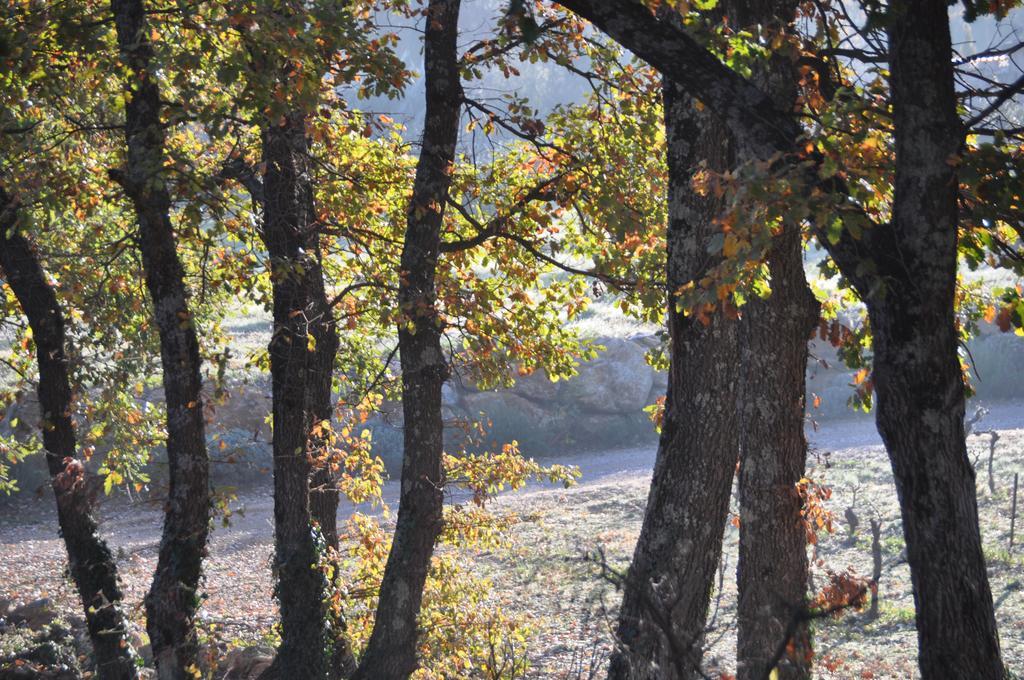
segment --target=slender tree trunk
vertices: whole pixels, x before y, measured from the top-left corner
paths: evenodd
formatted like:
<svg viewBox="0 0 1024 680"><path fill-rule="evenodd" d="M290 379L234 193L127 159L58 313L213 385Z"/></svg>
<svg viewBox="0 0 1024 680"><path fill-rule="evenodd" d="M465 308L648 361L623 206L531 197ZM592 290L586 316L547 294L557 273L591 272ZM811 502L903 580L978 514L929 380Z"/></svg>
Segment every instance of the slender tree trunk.
<svg viewBox="0 0 1024 680"><path fill-rule="evenodd" d="M340 341L322 279L313 303L317 318L324 320L310 329L316 339L316 350L314 379L309 386L311 390L310 407L315 421L333 421L334 405L331 397L334 368ZM314 471L311 481L311 513L329 547L339 549L339 536L337 518L340 496L337 486L336 475L325 462Z"/></svg>
<svg viewBox="0 0 1024 680"><path fill-rule="evenodd" d="M426 111L422 146L409 207L401 262L399 302L403 317L398 330L402 381L402 402L404 418L404 450L400 501L394 538L382 580L374 629L356 676L356 680L396 680L407 677L417 668L416 647L420 607L436 539L443 526L443 427L441 389L450 372L441 345L443 322L436 308L435 278L440 246L440 237L455 155L462 96L457 49L460 0L430 0L426 15L425 64Z"/></svg>
<svg viewBox="0 0 1024 680"><path fill-rule="evenodd" d="M210 519L209 465L202 405L199 344L189 308L183 268L176 253L176 241L170 217L171 199L162 177L164 158L164 132L160 118L160 92L151 72L153 52L142 0L111 0L121 60L128 69L126 115L127 155L125 169L112 172L135 207L139 228L138 241L145 273L146 285L153 302L155 323L159 333L167 418L167 449L170 484L157 567L152 586L146 598L147 626L160 679L190 678L198 660L198 644L193 618L200 602L199 584Z"/></svg>
<svg viewBox="0 0 1024 680"><path fill-rule="evenodd" d="M737 342L738 324L719 312L714 313L707 324L677 308L675 291L712 266L705 244L718 228L712 223L722 207L718 200L697 195L689 186L695 163L706 158L711 169L724 170L733 165L725 130L709 116L697 112L694 101L668 78L663 87L669 170L669 210L667 278L669 293L670 368L664 420L644 521L625 584L618 625L618 648L610 664L609 679L677 680L696 676L701 662L705 623L720 553L739 441L735 424L738 381Z"/></svg>
<svg viewBox="0 0 1024 680"><path fill-rule="evenodd" d="M270 348L273 401L273 430L276 562L283 637L274 662L263 678L321 678L350 672L354 663L349 646L333 629L327 605L327 580L318 563L326 557L325 529L337 543L336 514L338 496L319 518L327 525L314 528L310 488L314 468L311 436L315 422L331 419L330 386L338 338L326 297L320 255L318 222L315 213L304 116L296 112L265 128L263 135L263 156L266 169L263 184L263 236L272 264L274 328Z"/></svg>
<svg viewBox="0 0 1024 680"><path fill-rule="evenodd" d="M68 556L70 574L79 592L95 657L97 675L102 680L134 680L137 676L136 657L130 644L115 563L109 548L99 535L87 486L85 468L76 456L76 437L72 419L73 403L65 345L64 318L53 289L30 243L17 232L17 205L0 186L0 266L32 329L39 371L38 389L46 460L56 500L60 530Z"/></svg>
<svg viewBox="0 0 1024 680"><path fill-rule="evenodd" d="M773 291L768 299L750 301L744 308L741 356L744 371L741 426L742 449L740 471L740 544L737 577L739 593L738 614L737 677L746 680L764 680L770 671L769 664L792 621L805 611L807 603L808 569L805 529L800 517L801 503L796 486L804 474L807 448L804 432L805 377L808 357L807 339L818 318L818 305L805 280L799 230L793 229L777 238L768 257ZM811 646L807 623L802 623L791 640L794 651L778 666L779 678L810 678Z"/></svg>
<svg viewBox="0 0 1024 680"><path fill-rule="evenodd" d="M961 148L964 133L956 108L947 6L925 0L909 0L896 6L890 19L889 42L896 154L893 221L872 238L872 255L883 285L873 291L863 290L874 335L874 382L877 398L877 425L890 455L900 503L914 593L922 678L1003 678L1005 676L979 530L974 470L967 455L964 433L965 395L957 348L954 301L957 260L958 184L954 156Z"/></svg>
<svg viewBox="0 0 1024 680"><path fill-rule="evenodd" d="M281 328L281 342L271 347L272 368L274 372L274 347L280 348L278 363L279 379L274 384L274 421L307 423L304 440L299 441L297 431L289 427L274 428L274 449L283 453L275 458L275 479L293 476L307 478L310 489L305 511L286 492L275 493L276 518L293 525L277 527L278 543L283 536L298 537L316 525L326 544L317 549L317 560L326 557L321 547L338 548L337 515L339 500L335 476L328 467L314 465L303 456L301 461L287 453L299 446L316 448L319 443L311 430L316 422L329 421L333 418L332 384L339 339L322 272L319 223L315 219L314 193L308 166L308 144L305 118L297 112L280 125L266 127L263 154L269 176L266 183L249 167L238 161L229 161L222 170L222 177L238 180L249 192L252 200L263 212L263 236L274 267L275 302L281 295L282 306L275 313L275 329ZM342 621L332 621L326 609L310 609L315 589L281 582L278 598L308 598L282 607L290 612L285 639L292 640L281 663L288 663L287 654L308 655L307 666L326 669L329 678L349 677L355 668L355 660ZM332 633L326 633L331 651L325 646L305 646L300 643L308 630L292 628L295 621L305 625L303 610L320 612L323 627L335 627ZM304 353L286 357L293 341L305 347ZM296 544L281 555L309 550L309 546ZM265 678L279 677L280 667L270 667ZM274 187L273 199L267 202L265 185ZM278 570L279 579L292 577L295 572ZM318 596L322 602L328 593L324 590ZM290 370L302 373L288 378Z"/></svg>
<svg viewBox="0 0 1024 680"><path fill-rule="evenodd" d="M796 486L805 473L807 446L804 432L806 373L808 357L808 339L819 318L819 306L805 279L800 224L787 224L784 233L776 237L767 256L772 291L767 299L752 298L744 307L740 339L740 355L743 374L741 396L741 461L739 474L740 538L737 578L739 595L737 619L737 676L742 680L764 680L771 670L769 665L793 622L807 609L808 567L805 529L800 517L801 503ZM796 6L791 0L727 0L723 8L738 27L759 25L788 31ZM754 80L771 95L780 112L792 112L797 98L797 79L793 63L786 57L774 56L754 76ZM792 650L777 668L779 680L808 679L813 654L807 621L798 625L791 640Z"/></svg>
<svg viewBox="0 0 1024 680"><path fill-rule="evenodd" d="M327 297L325 284L322 280L320 286L315 286L310 303L315 310L314 317L316 322L310 325L310 331L315 340L316 360L315 378L306 385L311 392L310 403L316 421L332 421L334 414L334 403L332 398L333 376L340 341L330 302ZM337 516L340 499L336 477L328 468L316 468L311 476L311 518L318 524L328 545L336 550L339 546ZM237 180L249 193L252 201L260 210L264 209L264 193L263 182L254 169L237 160L232 160L225 165L221 173L221 178ZM318 237L310 240L309 246L315 249L317 261L322 257Z"/></svg>

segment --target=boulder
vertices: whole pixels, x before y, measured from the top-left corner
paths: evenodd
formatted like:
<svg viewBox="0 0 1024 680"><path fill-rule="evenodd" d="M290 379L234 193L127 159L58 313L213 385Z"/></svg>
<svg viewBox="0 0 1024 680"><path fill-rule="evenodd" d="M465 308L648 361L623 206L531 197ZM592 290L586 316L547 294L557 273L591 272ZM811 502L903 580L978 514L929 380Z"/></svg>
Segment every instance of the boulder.
<svg viewBox="0 0 1024 680"><path fill-rule="evenodd" d="M483 413L497 424L500 421L521 421L525 425L533 427L542 427L549 414L544 408L520 396L509 390L482 392L466 395L463 400L464 408L470 418L476 418L479 413Z"/></svg>
<svg viewBox="0 0 1024 680"><path fill-rule="evenodd" d="M545 407L515 394L509 390L482 392L466 395L463 400L468 419L477 420L480 413L484 413L484 419L491 421L491 425L483 442L476 446L469 446L475 450L494 450L496 447L514 440L519 442L523 451L531 455L538 455L547 450L553 438L552 431L558 428L558 415Z"/></svg>
<svg viewBox="0 0 1024 680"><path fill-rule="evenodd" d="M512 390L515 394L534 401L549 402L557 400L560 387L565 384L561 382L552 382L545 371L539 370L529 375L521 376L515 376L515 383Z"/></svg>
<svg viewBox="0 0 1024 680"><path fill-rule="evenodd" d="M623 414L638 412L647 404L647 399L654 381L654 370L646 363L644 346L627 340L611 338L597 341L606 348L595 359L581 365L578 376L568 381L561 393L562 398L577 403L581 409L598 413Z"/></svg>
<svg viewBox="0 0 1024 680"><path fill-rule="evenodd" d="M460 402L460 394L456 387L452 383L448 382L442 386L442 403L446 406L458 406Z"/></svg>

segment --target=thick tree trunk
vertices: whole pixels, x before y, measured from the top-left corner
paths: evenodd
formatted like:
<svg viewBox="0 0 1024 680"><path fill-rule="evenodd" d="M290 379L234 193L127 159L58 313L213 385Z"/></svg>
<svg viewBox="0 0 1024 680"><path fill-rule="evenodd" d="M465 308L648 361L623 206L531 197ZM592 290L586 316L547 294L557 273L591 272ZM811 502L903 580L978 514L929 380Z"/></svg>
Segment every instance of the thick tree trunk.
<svg viewBox="0 0 1024 680"><path fill-rule="evenodd" d="M767 299L752 298L744 307L740 338L740 358L743 372L741 394L741 446L739 480L740 514L740 540L737 576L739 596L737 618L737 675L740 680L764 680L779 645L785 643L792 624L791 652L779 663L778 680L796 680L810 677L812 650L808 625L801 615L807 607L808 567L805 529L800 517L801 503L796 486L805 473L807 446L804 432L806 375L809 337L819 318L819 306L805 279L800 224L788 224L772 245L767 257L772 291ZM796 6L791 0L727 0L723 8L738 27L759 25L788 31ZM754 74L754 81L771 95L780 112L791 113L797 98L797 80L793 64L787 57L774 57Z"/></svg>
<svg viewBox="0 0 1024 680"><path fill-rule="evenodd" d="M138 241L145 273L146 285L153 302L155 323L159 333L167 418L167 447L170 487L156 573L146 600L147 626L160 679L191 678L190 668L197 664L197 639L193 619L200 600L198 590L210 519L209 466L202 405L199 344L189 309L183 269L176 252L176 241L170 217L171 199L162 177L164 158L164 133L160 117L160 92L151 72L153 53L142 0L111 0L121 59L128 69L126 115L127 159L123 170L113 172L134 205L139 227Z"/></svg>
<svg viewBox="0 0 1024 680"><path fill-rule="evenodd" d="M670 371L663 426L644 521L625 584L618 626L618 649L611 659L609 679L677 680L696 676L701 663L705 621L720 554L739 442L735 424L738 381L737 342L738 324L720 312L712 314L708 325L676 308L676 291L713 264L705 245L717 229L712 220L722 209L721 201L697 195L689 185L696 162L706 158L711 169L724 170L733 165L726 132L711 117L697 112L694 101L669 79L663 86L669 169L668 281L669 297Z"/></svg>
<svg viewBox="0 0 1024 680"><path fill-rule="evenodd" d="M311 498L321 492L309 493L314 464L310 443L314 424L331 416L330 388L338 337L327 302L320 259L319 234L311 182L304 115L295 112L263 130L263 157L266 168L263 184L263 236L272 264L274 330L270 345L273 403L273 434L276 560L282 636L276 659L263 678L299 677L312 678L347 675L355 665L350 648L333 627L327 606L327 580L318 563L326 557L326 530L337 545L336 511L337 499L320 506L322 526L314 528Z"/></svg>
<svg viewBox="0 0 1024 680"><path fill-rule="evenodd" d="M73 403L65 345L64 319L55 294L29 241L17 233L17 205L0 186L0 266L32 329L39 371L38 393L42 418L42 430L47 464L56 500L59 526L68 556L70 574L79 592L95 657L97 676L102 680L134 680L137 676L136 658L130 643L114 559L108 547L99 535L86 482L84 465L76 458L76 438L72 419Z"/></svg>
<svg viewBox="0 0 1024 680"><path fill-rule="evenodd" d="M422 148L409 207L401 262L399 302L403 317L398 330L402 381L402 401L404 420L404 451L399 510L394 537L382 581L374 629L356 676L356 680L396 680L407 677L417 667L416 648L418 622L424 586L443 519L443 427L441 389L450 372L441 345L444 321L437 312L435 281L444 211L451 182L462 97L457 47L460 0L430 0L426 16L425 65L426 110Z"/></svg>
<svg viewBox="0 0 1024 680"><path fill-rule="evenodd" d="M964 132L957 115L947 8L944 3L912 0L899 4L890 20L889 39L896 156L893 221L872 238L872 255L882 284L876 291L863 290L874 335L874 381L877 398L877 424L891 458L899 498L915 597L920 666L923 678L1004 678L998 636L979 531L974 470L967 456L964 432L965 393L957 350L954 298L957 257L957 173L953 156L960 150Z"/></svg>

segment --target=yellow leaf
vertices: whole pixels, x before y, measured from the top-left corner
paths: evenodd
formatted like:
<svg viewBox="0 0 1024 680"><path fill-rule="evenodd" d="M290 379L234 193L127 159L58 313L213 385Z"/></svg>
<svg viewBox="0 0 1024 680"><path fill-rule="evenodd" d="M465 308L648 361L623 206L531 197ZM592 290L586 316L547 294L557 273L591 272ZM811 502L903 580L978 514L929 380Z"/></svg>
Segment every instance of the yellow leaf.
<svg viewBox="0 0 1024 680"><path fill-rule="evenodd" d="M739 241L733 234L729 233L725 237L723 245L723 255L728 258L730 258L736 255L739 249Z"/></svg>

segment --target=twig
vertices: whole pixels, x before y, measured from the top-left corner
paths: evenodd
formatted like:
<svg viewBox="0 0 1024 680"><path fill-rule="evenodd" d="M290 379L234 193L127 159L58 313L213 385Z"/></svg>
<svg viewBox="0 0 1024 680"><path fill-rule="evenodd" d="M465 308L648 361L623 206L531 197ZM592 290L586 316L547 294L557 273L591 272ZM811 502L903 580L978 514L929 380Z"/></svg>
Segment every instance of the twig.
<svg viewBox="0 0 1024 680"><path fill-rule="evenodd" d="M1011 521L1009 543L1009 552L1012 553L1014 545L1015 531L1015 522L1016 518L1018 489L1019 473L1014 473L1014 480L1011 510Z"/></svg>
<svg viewBox="0 0 1024 680"><path fill-rule="evenodd" d="M989 432L990 438L989 446L988 471L988 485L990 494L995 494L995 486L993 470L993 462L996 445L1000 438L999 433L994 430Z"/></svg>
<svg viewBox="0 0 1024 680"><path fill-rule="evenodd" d="M881 521L873 517L870 520L872 540L872 556L873 564L872 581L873 585L870 604L869 619L874 621L878 616L878 604L879 600L878 591L882 570L882 556L880 539L881 533Z"/></svg>

